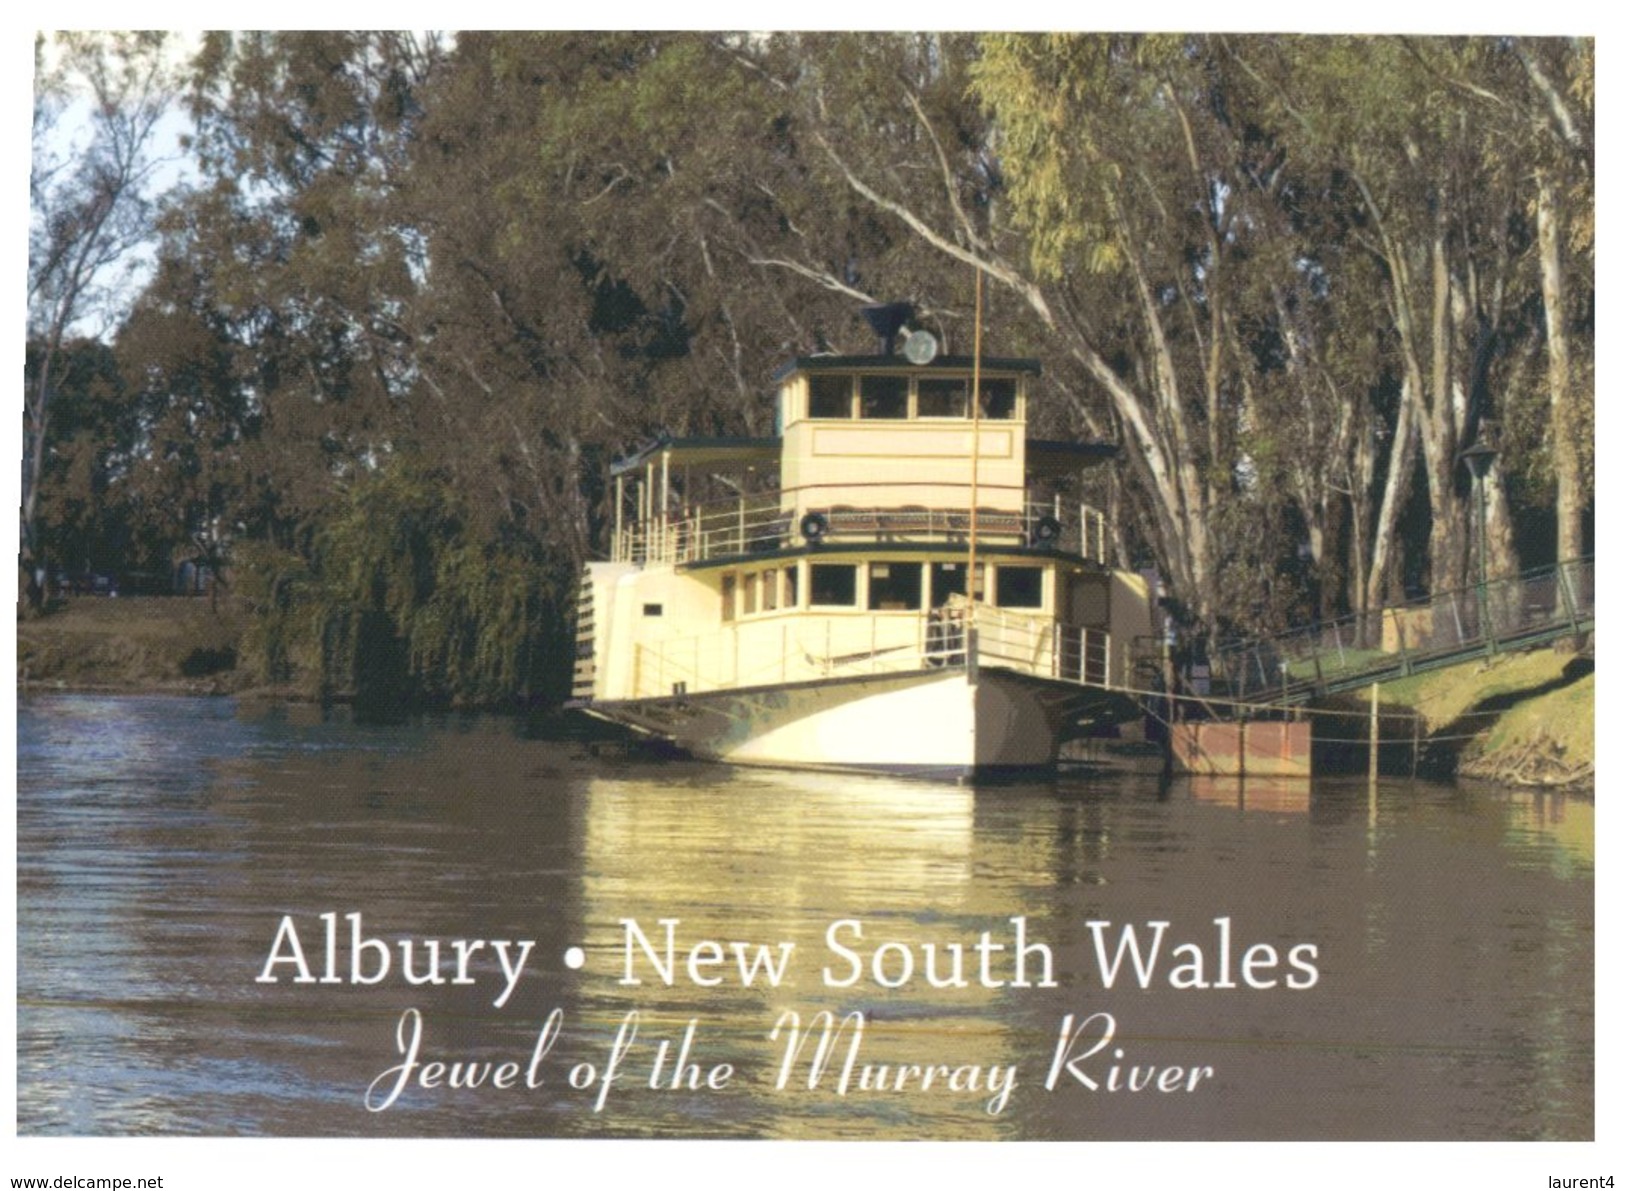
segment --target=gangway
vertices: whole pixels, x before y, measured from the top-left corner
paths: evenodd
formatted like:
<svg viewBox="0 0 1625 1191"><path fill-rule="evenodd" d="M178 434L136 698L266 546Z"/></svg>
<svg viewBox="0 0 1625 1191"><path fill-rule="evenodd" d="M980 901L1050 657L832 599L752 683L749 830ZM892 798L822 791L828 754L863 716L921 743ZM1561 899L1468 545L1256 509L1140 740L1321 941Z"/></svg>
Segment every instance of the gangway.
<svg viewBox="0 0 1625 1191"><path fill-rule="evenodd" d="M1594 558L1568 561L1436 595L1417 603L1360 614L1218 649L1210 658L1216 697L1260 708L1297 706L1323 697L1449 666L1478 657L1529 650L1566 637L1579 638L1595 631Z"/></svg>

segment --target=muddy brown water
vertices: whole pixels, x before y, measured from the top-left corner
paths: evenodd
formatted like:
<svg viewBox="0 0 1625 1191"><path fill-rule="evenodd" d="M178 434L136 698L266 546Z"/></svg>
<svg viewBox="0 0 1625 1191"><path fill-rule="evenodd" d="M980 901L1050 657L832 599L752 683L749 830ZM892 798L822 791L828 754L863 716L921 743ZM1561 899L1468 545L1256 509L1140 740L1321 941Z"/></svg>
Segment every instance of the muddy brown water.
<svg viewBox="0 0 1625 1191"><path fill-rule="evenodd" d="M1594 1135L1594 829L1590 800L1481 787L1334 779L1307 784L1205 782L1087 769L1032 784L971 787L596 755L581 741L540 739L519 720L483 715L373 728L310 708L240 706L229 700L40 695L20 701L18 720L18 1127L21 1134L350 1136L1061 1139L1588 1139Z"/></svg>

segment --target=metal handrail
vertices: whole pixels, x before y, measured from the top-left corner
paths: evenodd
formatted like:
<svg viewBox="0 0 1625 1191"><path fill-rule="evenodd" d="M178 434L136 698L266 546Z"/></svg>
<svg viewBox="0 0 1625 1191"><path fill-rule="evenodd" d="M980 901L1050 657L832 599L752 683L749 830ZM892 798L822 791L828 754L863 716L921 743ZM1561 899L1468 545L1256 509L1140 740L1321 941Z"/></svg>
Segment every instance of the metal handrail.
<svg viewBox="0 0 1625 1191"><path fill-rule="evenodd" d="M1245 701L1292 702L1312 694L1353 687L1377 677L1437 666L1458 657L1463 659L1589 631L1595 620L1594 559L1568 561L1436 595L1412 603L1348 616L1271 636L1227 645L1215 651L1210 660L1214 677L1225 683L1229 697Z"/></svg>
<svg viewBox="0 0 1625 1191"><path fill-rule="evenodd" d="M801 510L802 516L817 515L822 532L809 539L793 507L787 507L779 493L765 493L624 524L614 536L610 557L618 562L683 564L766 553L788 545L807 545L829 538L838 541L942 543L955 546L968 544L972 519L970 506L823 506ZM977 543L1037 545L1107 564L1110 535L1106 514L1083 503L1062 508L1058 502L1028 500L1021 509L976 509Z"/></svg>
<svg viewBox="0 0 1625 1191"><path fill-rule="evenodd" d="M967 665L967 649L974 643L976 664L1096 687L1111 687L1111 635L1104 630L1069 624L1056 618L978 604L971 622L968 606L921 611L910 619L893 612L862 615L782 616L779 648L739 649L740 625L636 647L631 698L648 698L791 682L909 672L938 667Z"/></svg>

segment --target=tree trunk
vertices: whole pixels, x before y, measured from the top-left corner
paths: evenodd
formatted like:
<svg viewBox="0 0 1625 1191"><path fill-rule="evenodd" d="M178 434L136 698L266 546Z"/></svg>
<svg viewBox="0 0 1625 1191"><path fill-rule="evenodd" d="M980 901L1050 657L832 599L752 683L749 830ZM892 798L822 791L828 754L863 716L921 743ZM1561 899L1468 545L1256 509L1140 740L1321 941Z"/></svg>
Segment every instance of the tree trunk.
<svg viewBox="0 0 1625 1191"><path fill-rule="evenodd" d="M1538 176L1537 225L1541 282L1544 308L1550 400L1553 468L1556 480L1556 560L1560 562L1581 557L1583 550L1583 500L1577 439L1576 414L1569 390L1570 362L1563 293L1557 191L1551 175L1543 170Z"/></svg>
<svg viewBox="0 0 1625 1191"><path fill-rule="evenodd" d="M1498 459L1490 467L1483 482L1485 486L1487 566L1490 579L1519 574L1521 566L1515 545L1511 508L1507 496L1503 470Z"/></svg>
<svg viewBox="0 0 1625 1191"><path fill-rule="evenodd" d="M1402 389L1388 469L1376 523L1372 531L1369 568L1365 577L1363 610L1374 610L1383 606L1384 589L1393 561L1393 544L1400 510L1407 501L1415 454L1414 422L1419 416L1412 382L1407 379Z"/></svg>
<svg viewBox="0 0 1625 1191"><path fill-rule="evenodd" d="M1446 233L1441 216L1430 243L1431 312L1429 324L1430 374L1421 435L1429 497L1431 524L1429 539L1429 587L1435 592L1457 589L1469 581L1467 557L1470 541L1463 533L1463 511L1455 484L1461 440L1461 425L1456 406L1455 328L1451 313L1453 295L1445 244Z"/></svg>
<svg viewBox="0 0 1625 1191"><path fill-rule="evenodd" d="M19 566L23 599L21 610L26 617L43 611L49 582L40 545L39 498L46 460L50 386L54 380L53 368L63 334L58 319L44 346L37 376L25 402L25 450L20 511Z"/></svg>

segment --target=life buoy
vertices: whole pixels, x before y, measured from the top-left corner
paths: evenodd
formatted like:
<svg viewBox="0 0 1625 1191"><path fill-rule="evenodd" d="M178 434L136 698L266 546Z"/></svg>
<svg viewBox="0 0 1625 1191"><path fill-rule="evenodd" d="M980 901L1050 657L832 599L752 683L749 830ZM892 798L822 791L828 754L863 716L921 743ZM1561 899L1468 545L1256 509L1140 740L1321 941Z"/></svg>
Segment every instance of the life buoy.
<svg viewBox="0 0 1625 1191"><path fill-rule="evenodd" d="M800 522L800 530L802 537L810 543L816 544L826 536L830 528L828 520L822 513L810 512L803 516Z"/></svg>
<svg viewBox="0 0 1625 1191"><path fill-rule="evenodd" d="M1034 525L1032 533L1034 543L1043 546L1049 546L1057 542L1061 534L1062 527L1059 521L1052 516L1046 515L1039 518Z"/></svg>

